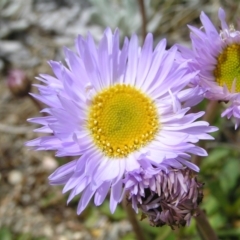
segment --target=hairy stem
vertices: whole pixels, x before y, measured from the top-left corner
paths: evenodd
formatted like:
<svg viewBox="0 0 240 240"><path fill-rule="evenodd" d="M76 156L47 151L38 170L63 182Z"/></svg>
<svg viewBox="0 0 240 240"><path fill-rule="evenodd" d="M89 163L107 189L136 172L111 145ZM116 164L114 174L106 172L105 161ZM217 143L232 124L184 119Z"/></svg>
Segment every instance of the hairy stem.
<svg viewBox="0 0 240 240"><path fill-rule="evenodd" d="M139 224L139 222L136 217L136 214L132 208L130 203L127 202L126 197L124 201L123 199L123 206L126 211L126 212L128 216L129 221L131 224L134 232L136 236L136 240L145 240L145 238L142 230Z"/></svg>
<svg viewBox="0 0 240 240"><path fill-rule="evenodd" d="M197 217L195 217L197 225L198 230L203 240L218 240L218 238L215 232L211 226L207 218L205 213L202 209L198 208L198 213L199 213Z"/></svg>
<svg viewBox="0 0 240 240"><path fill-rule="evenodd" d="M211 124L214 120L216 116L216 114L218 110L219 103L216 101L209 101L207 106L206 109L205 116L204 114L203 120L207 121Z"/></svg>
<svg viewBox="0 0 240 240"><path fill-rule="evenodd" d="M198 216L195 218L197 223L197 228L202 239L205 240L217 240L218 238L215 232L211 226L207 218L205 213L202 209L198 208ZM209 101L207 106L206 108L206 112L203 118L203 120L208 122L211 124L212 124L216 116L216 114L218 110L218 104L220 104L216 101ZM199 156L194 156L193 158L193 162L198 165L200 165L201 161L201 157ZM200 142L199 146L205 148L205 142Z"/></svg>
<svg viewBox="0 0 240 240"><path fill-rule="evenodd" d="M146 35L146 27L147 23L146 19L146 15L144 3L144 0L138 0L138 4L140 9L142 20L142 33L143 41Z"/></svg>
<svg viewBox="0 0 240 240"><path fill-rule="evenodd" d="M208 122L210 125L213 122L216 116L217 110L218 112L218 107L219 103L216 101L209 101L206 108L205 115L203 116L203 120ZM193 163L194 163L199 166L201 162L202 159L201 156L194 155L192 159ZM200 147L205 148L205 141L203 141L199 143L199 145Z"/></svg>

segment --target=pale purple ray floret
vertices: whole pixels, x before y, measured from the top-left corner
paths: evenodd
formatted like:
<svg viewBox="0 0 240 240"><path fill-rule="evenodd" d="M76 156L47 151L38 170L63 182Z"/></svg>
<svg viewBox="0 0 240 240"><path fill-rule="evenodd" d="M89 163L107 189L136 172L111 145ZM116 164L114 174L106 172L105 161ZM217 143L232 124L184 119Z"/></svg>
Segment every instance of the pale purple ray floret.
<svg viewBox="0 0 240 240"><path fill-rule="evenodd" d="M126 174L143 169L148 165L154 165L159 171L163 168L170 167L178 169L187 166L195 171L199 170L197 166L190 162L191 155L207 156L207 152L200 147L195 145L200 139L214 139L208 134L217 130L204 121L197 121L205 112L189 113L190 107L198 103L202 97L202 90L197 86L193 88L188 88L191 79L195 77L197 72L188 73L188 61L180 63L176 61L178 48L173 47L166 51L166 40L161 40L153 50L153 34L148 34L141 49L138 44L138 39L135 34L129 39L125 37L122 48L119 44L119 30L113 32L107 27L98 46L96 46L90 33L85 39L79 35L76 40L76 54L65 47L65 53L67 66L60 62L53 61L49 62L55 76L43 74L38 78L43 84L35 84L40 94L31 95L48 106L42 110L47 116L32 118L27 121L43 126L34 131L49 134L28 142L27 145L37 150L56 150L56 157L75 156L75 160L70 161L59 168L48 177L51 185L64 185L63 193L70 191L68 203L77 195L82 194L76 211L79 215L85 208L93 197L95 206L101 205L110 191L110 211L114 212L118 203L122 201L124 184L123 180ZM92 99L100 92L116 84L130 86L141 91L150 98L156 107L159 125L158 130L153 139L139 149L131 152L124 157L109 157L96 145L88 125L89 109L92 104Z"/></svg>

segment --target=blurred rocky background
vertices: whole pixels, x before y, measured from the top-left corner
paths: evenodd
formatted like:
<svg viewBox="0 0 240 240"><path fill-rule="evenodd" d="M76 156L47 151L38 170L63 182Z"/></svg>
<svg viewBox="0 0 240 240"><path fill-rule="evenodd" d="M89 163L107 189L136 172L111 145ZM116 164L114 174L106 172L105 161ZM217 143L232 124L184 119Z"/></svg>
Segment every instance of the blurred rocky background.
<svg viewBox="0 0 240 240"><path fill-rule="evenodd" d="M221 5L226 11L228 20L237 24L240 17L240 5L239 0L144 0L145 19L143 15L141 1L131 0L0 0L0 240L76 240L80 239L113 240L121 239L126 240L136 239L122 206L119 206L115 214L110 214L107 200L102 206L97 208L91 205L80 216L76 216L77 199L66 206L66 196L62 195L60 187L52 187L48 185L47 177L55 168L69 160L65 158L56 159L53 152L34 152L23 146L26 141L40 136L33 132L33 126L27 123L25 119L40 115L39 111L41 106L26 94L31 89L29 84L38 82L34 78L41 73L52 73L46 61L51 59L64 61L62 46L73 48L75 38L78 34L85 35L90 31L97 41L101 38L103 30L108 26L114 29L118 27L121 32L121 36L129 36L134 32L138 34L141 40L146 31L154 34L156 43L163 38L167 38L169 47L176 42L189 46L189 31L186 24L193 24L200 27L199 17L200 11L205 11L215 23L219 25L217 14L218 9ZM205 197L202 207L207 212L210 222L222 240L240 240L240 138L239 131L233 131L233 123L224 119L216 118L214 124L221 129L215 136L217 140L206 145L210 153L209 157L202 160L200 178L206 183L204 193ZM150 227L146 221L140 222L147 239L163 240L188 239L200 240L194 219L189 227L173 230L168 227L156 228ZM205 109L204 101L199 108ZM36 92L34 87L30 91Z"/></svg>

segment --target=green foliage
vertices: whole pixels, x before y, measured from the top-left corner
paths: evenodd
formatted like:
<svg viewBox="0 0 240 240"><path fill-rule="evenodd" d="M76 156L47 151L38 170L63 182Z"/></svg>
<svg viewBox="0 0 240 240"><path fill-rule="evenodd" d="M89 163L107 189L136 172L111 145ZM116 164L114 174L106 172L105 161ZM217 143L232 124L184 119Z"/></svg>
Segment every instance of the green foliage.
<svg viewBox="0 0 240 240"><path fill-rule="evenodd" d="M111 213L109 207L109 202L107 199L99 208L100 212L104 214L110 218L111 220L115 221L119 221L127 218L126 213L123 209L121 205L120 205L117 207L115 212L114 213L114 214Z"/></svg>
<svg viewBox="0 0 240 240"><path fill-rule="evenodd" d="M240 216L240 204L239 197L240 189L239 191L240 170L239 151L231 145L226 144L221 147L221 142L214 150L210 152L209 156L203 160L201 167L201 171L200 175L202 179L205 183L205 195L202 207L206 212L210 222L213 227L221 238L222 239L230 239L229 236L237 236L239 232L235 227L237 220Z"/></svg>
<svg viewBox="0 0 240 240"><path fill-rule="evenodd" d="M47 238L43 237L31 237L33 236L29 233L25 233L17 234L17 235L12 233L10 229L8 228L0 228L0 240L48 240Z"/></svg>
<svg viewBox="0 0 240 240"><path fill-rule="evenodd" d="M9 229L5 228L1 228L3 229L0 229L0 239L3 240L12 240L12 235Z"/></svg>
<svg viewBox="0 0 240 240"><path fill-rule="evenodd" d="M131 240L135 238L135 234L132 232L128 233L126 235L121 238L121 240Z"/></svg>
<svg viewBox="0 0 240 240"><path fill-rule="evenodd" d="M221 165L224 160L224 159L228 157L230 153L230 149L226 148L215 148L209 155L209 156L202 160L201 167L201 171L208 173L211 170L209 169L215 168L216 170L216 166L217 166Z"/></svg>

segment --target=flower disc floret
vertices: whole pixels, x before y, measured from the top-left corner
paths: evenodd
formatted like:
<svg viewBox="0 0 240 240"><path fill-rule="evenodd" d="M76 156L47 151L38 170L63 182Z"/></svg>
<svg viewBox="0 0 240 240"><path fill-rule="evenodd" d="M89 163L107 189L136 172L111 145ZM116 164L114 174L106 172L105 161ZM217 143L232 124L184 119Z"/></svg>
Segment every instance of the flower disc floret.
<svg viewBox="0 0 240 240"><path fill-rule="evenodd" d="M226 85L229 91L231 91L234 79L236 81L235 86L235 92L240 92L240 44L234 44L227 46L223 51L217 58L217 63L216 67L214 71L214 75L216 79L216 82L221 86L222 86Z"/></svg>
<svg viewBox="0 0 240 240"><path fill-rule="evenodd" d="M88 127L95 143L103 153L111 158L122 158L148 144L154 137L159 128L159 123L156 108L153 101L139 90L129 85L121 84L116 85L104 90L96 95L93 100L90 109L89 114Z"/></svg>

